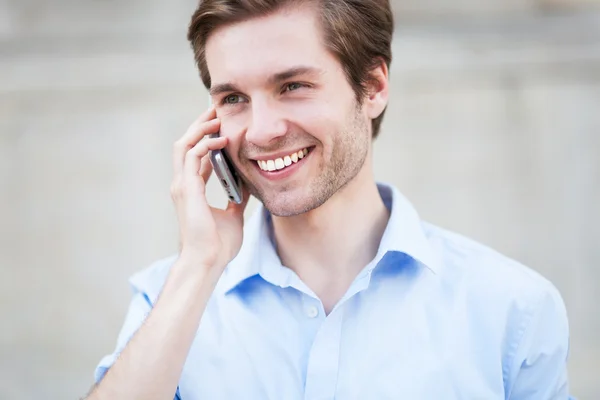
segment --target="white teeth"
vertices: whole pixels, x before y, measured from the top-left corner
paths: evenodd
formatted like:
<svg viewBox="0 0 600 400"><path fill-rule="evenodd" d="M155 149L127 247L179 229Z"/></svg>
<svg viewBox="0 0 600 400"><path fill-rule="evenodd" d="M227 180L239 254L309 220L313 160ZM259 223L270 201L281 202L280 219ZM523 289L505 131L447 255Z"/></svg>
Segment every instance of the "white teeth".
<svg viewBox="0 0 600 400"><path fill-rule="evenodd" d="M282 158L278 158L274 160L266 160L268 161L261 160L257 160L258 167L265 171L272 171L284 169L286 167L292 165L292 163L297 163L301 159L305 157L308 153L308 149L304 149L290 155L286 156Z"/></svg>

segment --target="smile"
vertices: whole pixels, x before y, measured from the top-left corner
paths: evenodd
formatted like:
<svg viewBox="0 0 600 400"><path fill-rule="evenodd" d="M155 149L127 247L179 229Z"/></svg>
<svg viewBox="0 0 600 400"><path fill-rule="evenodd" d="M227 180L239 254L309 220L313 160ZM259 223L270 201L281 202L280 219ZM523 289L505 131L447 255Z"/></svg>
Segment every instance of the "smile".
<svg viewBox="0 0 600 400"><path fill-rule="evenodd" d="M305 148L297 152L278 158L270 160L258 160L256 161L260 169L264 171L270 172L275 171L282 170L292 165L298 163L302 159L309 153L309 149Z"/></svg>

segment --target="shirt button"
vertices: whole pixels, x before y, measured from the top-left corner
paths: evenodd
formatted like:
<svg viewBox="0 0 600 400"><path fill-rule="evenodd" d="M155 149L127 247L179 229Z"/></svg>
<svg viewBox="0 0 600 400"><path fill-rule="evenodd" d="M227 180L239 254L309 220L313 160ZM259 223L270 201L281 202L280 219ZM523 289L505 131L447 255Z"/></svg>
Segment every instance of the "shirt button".
<svg viewBox="0 0 600 400"><path fill-rule="evenodd" d="M318 308L315 306L311 306L306 310L308 318L314 318L318 316L319 312Z"/></svg>

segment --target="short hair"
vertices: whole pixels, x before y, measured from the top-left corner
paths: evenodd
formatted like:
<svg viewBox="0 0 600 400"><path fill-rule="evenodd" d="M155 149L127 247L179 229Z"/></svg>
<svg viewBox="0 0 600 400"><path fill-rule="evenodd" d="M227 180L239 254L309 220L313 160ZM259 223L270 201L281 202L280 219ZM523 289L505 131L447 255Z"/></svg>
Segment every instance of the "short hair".
<svg viewBox="0 0 600 400"><path fill-rule="evenodd" d="M360 105L365 95L372 70L384 61L389 69L392 60L391 45L394 27L393 14L388 0L200 0L198 7L192 16L187 37L194 52L194 57L200 72L201 80L208 90L211 86L211 80L206 61L205 49L208 38L213 31L222 26L256 17L267 16L287 6L297 6L303 3L313 3L319 7L320 22L326 48L336 57L345 72L347 79L353 90ZM372 132L373 138L377 137L385 111L372 121Z"/></svg>

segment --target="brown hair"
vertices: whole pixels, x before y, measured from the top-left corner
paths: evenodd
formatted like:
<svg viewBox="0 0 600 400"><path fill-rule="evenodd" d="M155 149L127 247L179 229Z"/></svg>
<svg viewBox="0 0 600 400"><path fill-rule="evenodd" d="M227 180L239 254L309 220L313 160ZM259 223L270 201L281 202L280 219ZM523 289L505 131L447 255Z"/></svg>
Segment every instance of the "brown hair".
<svg viewBox="0 0 600 400"><path fill-rule="evenodd" d="M211 78L206 64L205 47L209 35L218 27L248 19L268 15L286 6L297 5L303 2L311 2L319 5L325 45L341 64L360 104L366 93L370 71L384 61L389 69L392 60L391 43L394 26L392 11L388 0L200 0L199 6L192 16L187 37L191 44L203 83L209 89L211 85ZM385 111L372 122L372 130L374 139L378 134Z"/></svg>

